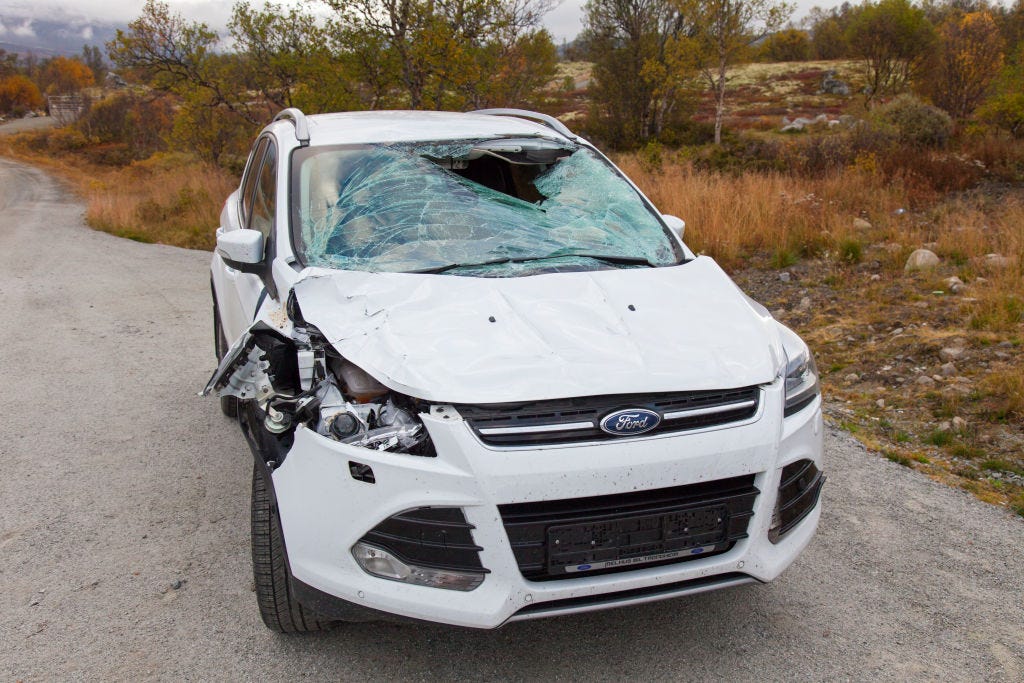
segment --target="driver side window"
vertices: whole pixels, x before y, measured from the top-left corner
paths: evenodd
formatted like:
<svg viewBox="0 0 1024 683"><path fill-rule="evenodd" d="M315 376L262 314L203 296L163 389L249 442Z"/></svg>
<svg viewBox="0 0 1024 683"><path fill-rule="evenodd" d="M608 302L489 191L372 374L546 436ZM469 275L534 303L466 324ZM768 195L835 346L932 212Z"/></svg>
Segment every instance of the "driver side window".
<svg viewBox="0 0 1024 683"><path fill-rule="evenodd" d="M259 174L260 163L268 143L268 139L262 138L254 148L249 160L240 194L240 223L243 228L248 227L252 211L254 191Z"/></svg>
<svg viewBox="0 0 1024 683"><path fill-rule="evenodd" d="M276 205L276 147L273 142L267 139L266 150L258 170L254 175L256 179L253 196L251 215L248 227L260 231L266 240L270 240L273 229Z"/></svg>

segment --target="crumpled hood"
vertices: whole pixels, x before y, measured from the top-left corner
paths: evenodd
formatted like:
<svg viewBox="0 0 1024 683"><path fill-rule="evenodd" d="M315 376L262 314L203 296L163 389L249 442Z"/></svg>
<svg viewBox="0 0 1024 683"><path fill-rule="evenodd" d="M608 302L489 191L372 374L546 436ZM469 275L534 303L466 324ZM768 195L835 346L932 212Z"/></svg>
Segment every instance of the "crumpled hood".
<svg viewBox="0 0 1024 683"><path fill-rule="evenodd" d="M395 391L431 401L474 404L511 402L580 396L733 388L770 382L777 376L783 356L776 325L765 310L751 303L711 259L704 257L673 267L548 274L525 277L489 278L308 269L293 288L304 318L319 329L340 354Z"/></svg>

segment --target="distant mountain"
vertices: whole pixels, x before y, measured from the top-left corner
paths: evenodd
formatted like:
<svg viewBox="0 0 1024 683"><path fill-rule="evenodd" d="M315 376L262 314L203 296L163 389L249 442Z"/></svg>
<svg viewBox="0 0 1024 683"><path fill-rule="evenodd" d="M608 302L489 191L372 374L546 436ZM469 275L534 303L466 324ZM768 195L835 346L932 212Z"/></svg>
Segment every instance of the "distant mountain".
<svg viewBox="0 0 1024 683"><path fill-rule="evenodd" d="M96 45L101 47L116 36L116 29L124 27L118 24L61 13L45 18L30 15L23 10L0 8L0 49L23 55L32 54L43 57L80 54L84 45Z"/></svg>

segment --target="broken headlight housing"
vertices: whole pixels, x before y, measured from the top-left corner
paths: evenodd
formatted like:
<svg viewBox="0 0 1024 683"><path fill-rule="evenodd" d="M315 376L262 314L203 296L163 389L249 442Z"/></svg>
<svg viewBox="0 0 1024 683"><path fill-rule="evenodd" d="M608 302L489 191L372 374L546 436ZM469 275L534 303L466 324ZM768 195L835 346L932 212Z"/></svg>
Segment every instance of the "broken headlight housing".
<svg viewBox="0 0 1024 683"><path fill-rule="evenodd" d="M374 450L433 456L434 452L425 427L416 415L417 407L413 399L390 391L381 385L379 391L373 391L368 376L360 378L361 385L358 390L353 390L354 371L349 368L342 368L335 376L341 376L346 390L342 391L334 377L328 377L318 386L316 394L319 401L319 412L315 427L319 434L346 444Z"/></svg>

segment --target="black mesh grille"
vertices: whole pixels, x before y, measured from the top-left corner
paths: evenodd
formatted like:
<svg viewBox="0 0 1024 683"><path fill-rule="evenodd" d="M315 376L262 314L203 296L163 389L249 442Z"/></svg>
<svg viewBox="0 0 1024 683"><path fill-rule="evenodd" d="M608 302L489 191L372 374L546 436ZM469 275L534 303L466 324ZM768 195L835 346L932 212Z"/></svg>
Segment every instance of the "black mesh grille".
<svg viewBox="0 0 1024 683"><path fill-rule="evenodd" d="M581 577L674 563L725 552L739 539L745 538L758 489L753 485L754 474L729 479L669 488L595 497L528 503L499 505L499 510L520 570L525 578L538 581ZM594 568L578 570L581 565Z"/></svg>
<svg viewBox="0 0 1024 683"><path fill-rule="evenodd" d="M478 553L482 549L473 542L472 531L475 527L466 521L463 511L459 508L419 508L395 515L383 521L362 537L361 541L384 549L410 564L449 570L487 572L482 566Z"/></svg>
<svg viewBox="0 0 1024 683"><path fill-rule="evenodd" d="M461 416L466 419L478 437L486 444L502 446L525 446L619 439L623 437L606 433L599 428L599 421L608 414L621 409L645 408L656 412L663 417L659 426L641 436L682 431L727 424L748 419L756 414L761 393L758 386L720 391L697 391L671 394L615 395L508 404L456 406ZM491 430L539 428L552 430L501 434L491 433ZM574 423L590 423L586 426L573 427ZM702 412L710 409L721 409L714 412Z"/></svg>

